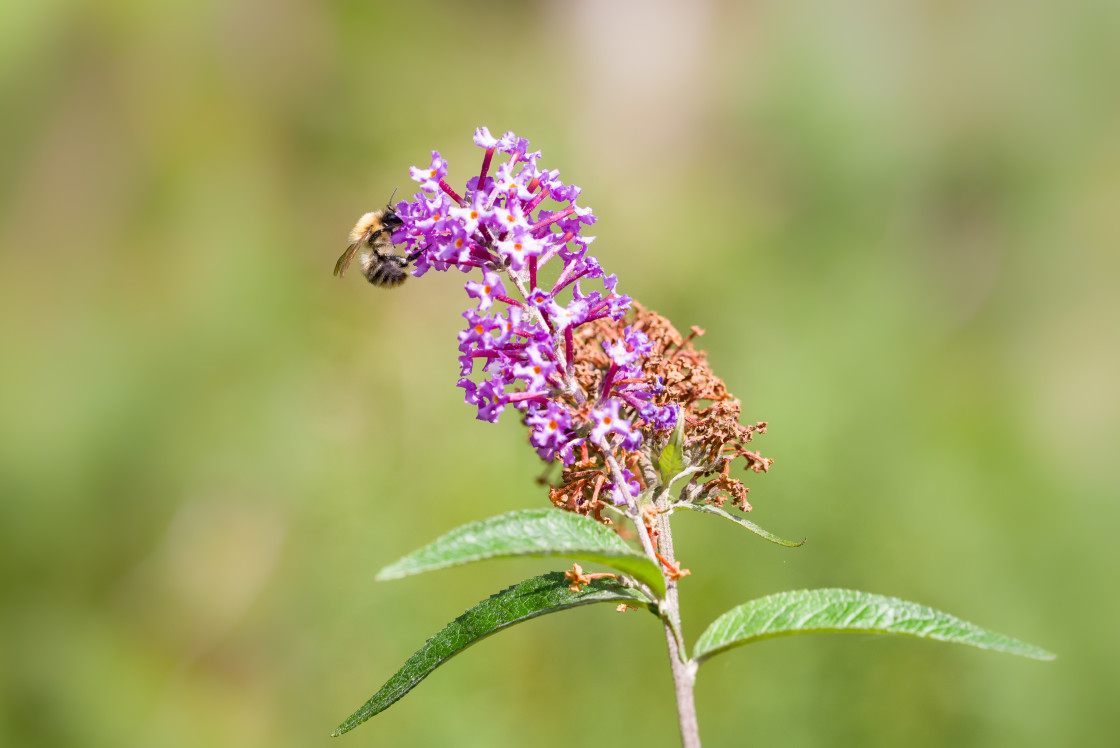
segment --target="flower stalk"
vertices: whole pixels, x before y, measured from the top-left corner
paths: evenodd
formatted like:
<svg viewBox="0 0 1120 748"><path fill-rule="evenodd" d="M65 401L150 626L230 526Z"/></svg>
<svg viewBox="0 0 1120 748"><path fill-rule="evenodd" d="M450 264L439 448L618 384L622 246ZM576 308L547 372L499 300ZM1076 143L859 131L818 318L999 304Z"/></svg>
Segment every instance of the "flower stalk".
<svg viewBox="0 0 1120 748"><path fill-rule="evenodd" d="M666 575L666 593L663 605L663 621L674 687L682 745L686 748L699 748L700 744L698 723L694 695L694 686L698 664L687 656L681 632L678 587L678 580ZM658 542L658 556L671 565L676 564L673 547L669 513L659 514L657 520L659 529Z"/></svg>

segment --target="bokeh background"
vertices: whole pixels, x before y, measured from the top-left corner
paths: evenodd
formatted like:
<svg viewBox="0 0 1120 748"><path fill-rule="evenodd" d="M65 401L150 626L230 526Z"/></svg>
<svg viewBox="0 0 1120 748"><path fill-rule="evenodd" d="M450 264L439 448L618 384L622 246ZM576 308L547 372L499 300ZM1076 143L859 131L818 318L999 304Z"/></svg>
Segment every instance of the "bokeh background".
<svg viewBox="0 0 1120 748"><path fill-rule="evenodd" d="M598 213L596 252L626 291L683 327L702 325L713 367L744 402L744 418L772 423L758 445L776 468L749 480L757 523L810 543L794 552L766 544L714 518L687 515L676 522L688 640L731 605L782 589L842 585L915 599L1060 653L1048 664L925 642L838 636L768 641L707 663L697 686L702 737L713 745L1102 745L1120 734L1117 572L1120 275L1120 6L1104 0L645 2L315 2L311 0L57 3L0 3L0 744L12 746L676 745L676 723L663 639L654 620L597 606L535 621L471 648L374 721L334 743L326 736L432 633L478 599L556 563L505 562L374 584L375 570L462 522L547 502L519 425L478 423L454 386L463 278L432 274L390 293L329 273L355 217L409 186L407 168L441 149L459 185L480 165L470 134L480 125L525 136Z"/></svg>

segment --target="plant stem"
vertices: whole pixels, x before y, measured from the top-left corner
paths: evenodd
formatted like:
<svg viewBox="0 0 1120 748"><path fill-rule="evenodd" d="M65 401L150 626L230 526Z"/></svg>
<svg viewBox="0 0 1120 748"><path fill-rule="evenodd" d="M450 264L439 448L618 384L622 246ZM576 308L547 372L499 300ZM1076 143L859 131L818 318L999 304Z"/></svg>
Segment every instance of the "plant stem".
<svg viewBox="0 0 1120 748"><path fill-rule="evenodd" d="M686 657L681 633L677 581L662 570L666 583L666 594L660 605L660 613L665 630L675 691L682 744L683 748L701 748L693 691L697 662ZM657 519L658 535L656 553L644 524L640 505L632 496L619 466L606 442L601 439L596 445L624 497L644 550L651 560L658 564L657 553L670 564L675 564L670 522L668 486L661 486L656 493L652 504L658 511Z"/></svg>
<svg viewBox="0 0 1120 748"><path fill-rule="evenodd" d="M663 620L676 696L681 737L683 748L700 748L700 742L693 690L697 665L694 660L688 659L684 651L681 636L677 581L666 577L666 594L663 605ZM657 521L659 530L657 544L660 555L670 563L675 563L669 513L659 514ZM662 491L656 504L666 503L667 492Z"/></svg>

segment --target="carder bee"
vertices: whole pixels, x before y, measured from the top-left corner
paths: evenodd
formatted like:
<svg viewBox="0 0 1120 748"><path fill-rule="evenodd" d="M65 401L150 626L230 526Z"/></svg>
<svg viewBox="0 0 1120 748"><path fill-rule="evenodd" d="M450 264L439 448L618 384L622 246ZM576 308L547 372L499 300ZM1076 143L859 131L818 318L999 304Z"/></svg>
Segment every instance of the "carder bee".
<svg viewBox="0 0 1120 748"><path fill-rule="evenodd" d="M394 254L391 236L394 230L401 225L402 221L393 208L388 203L383 209L363 214L349 234L350 244L335 264L334 275L340 277L344 275L355 255L359 255L360 266L367 280L375 286L393 288L404 282L408 275L406 269L411 259Z"/></svg>

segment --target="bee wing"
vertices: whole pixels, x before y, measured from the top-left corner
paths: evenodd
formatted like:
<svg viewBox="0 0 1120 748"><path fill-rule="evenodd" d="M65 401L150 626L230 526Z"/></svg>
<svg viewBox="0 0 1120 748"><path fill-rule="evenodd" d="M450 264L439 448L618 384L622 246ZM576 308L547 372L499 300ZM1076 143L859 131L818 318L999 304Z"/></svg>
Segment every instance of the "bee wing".
<svg viewBox="0 0 1120 748"><path fill-rule="evenodd" d="M362 242L355 242L348 246L348 247L340 257L336 263L334 270L334 275L340 277L344 275Z"/></svg>

